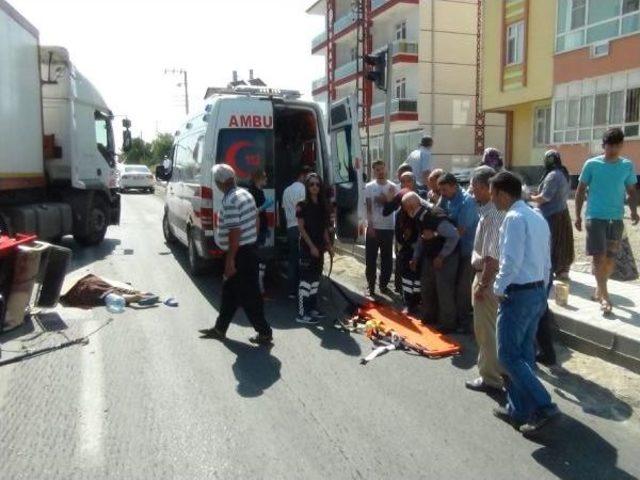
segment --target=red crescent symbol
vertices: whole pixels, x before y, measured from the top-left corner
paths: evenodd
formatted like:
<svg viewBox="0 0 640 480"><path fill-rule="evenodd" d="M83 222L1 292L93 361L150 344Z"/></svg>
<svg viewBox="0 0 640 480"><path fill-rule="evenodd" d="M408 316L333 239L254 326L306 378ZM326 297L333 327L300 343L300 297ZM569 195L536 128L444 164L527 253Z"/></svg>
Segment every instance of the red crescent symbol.
<svg viewBox="0 0 640 480"><path fill-rule="evenodd" d="M228 164L235 167L236 160L236 156L241 149L243 148L252 146L252 143L247 141L238 141L231 145L225 154L224 163Z"/></svg>

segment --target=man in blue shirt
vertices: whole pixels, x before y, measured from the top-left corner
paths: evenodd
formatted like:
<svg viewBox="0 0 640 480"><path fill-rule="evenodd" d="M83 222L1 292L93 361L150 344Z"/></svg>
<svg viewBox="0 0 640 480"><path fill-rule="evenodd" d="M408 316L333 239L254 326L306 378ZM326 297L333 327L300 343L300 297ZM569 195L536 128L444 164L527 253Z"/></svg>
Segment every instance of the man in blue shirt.
<svg viewBox="0 0 640 480"><path fill-rule="evenodd" d="M470 333L473 315L472 298L472 284L474 276L471 260L476 230L479 219L477 204L474 198L464 190L459 187L456 177L452 173L447 173L438 178L438 187L441 194L440 206L446 211L457 227L460 237L460 256L456 281L456 298L459 330L463 333Z"/></svg>
<svg viewBox="0 0 640 480"><path fill-rule="evenodd" d="M498 210L507 212L500 228L499 251L499 270L494 283L494 292L500 301L497 323L497 339L498 359L508 374L505 383L508 403L506 407L494 408L494 415L517 425L520 432L526 435L536 431L545 425L559 413L557 407L535 373L535 338L539 320L545 312L547 304L547 284L551 267L550 252L550 231L546 220L521 200L522 182L510 172L502 171L490 180L491 197Z"/></svg>
<svg viewBox="0 0 640 480"><path fill-rule="evenodd" d="M604 155L589 159L585 164L581 173L575 199L575 225L578 231L582 231L582 208L587 190L588 196L586 215L586 246L587 254L593 256L594 269L597 285L593 299L600 302L602 311L606 314L611 313L612 307L607 286L608 279L613 272L616 257L624 229L623 219L624 213L625 189L629 197L628 202L631 213L631 218L634 225L638 223L636 188L637 179L632 162L620 156L624 141L624 134L620 128L611 128L604 133L603 140Z"/></svg>

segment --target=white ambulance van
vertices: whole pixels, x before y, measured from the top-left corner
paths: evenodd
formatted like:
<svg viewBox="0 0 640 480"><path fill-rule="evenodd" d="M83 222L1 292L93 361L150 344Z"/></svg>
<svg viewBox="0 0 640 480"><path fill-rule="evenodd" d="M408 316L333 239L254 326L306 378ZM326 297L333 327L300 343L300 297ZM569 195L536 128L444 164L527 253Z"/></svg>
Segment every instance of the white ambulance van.
<svg viewBox="0 0 640 480"><path fill-rule="evenodd" d="M211 170L216 163L227 163L235 169L240 186L247 186L255 169L263 169L268 177L264 192L270 206L267 211L269 234L261 255L271 259L283 258L286 253L286 224L282 207L282 195L285 188L293 182L301 166L308 165L323 178L336 210L336 234L341 240L354 241L358 237L364 217L363 164L354 98L345 98L331 108L330 155L321 111L316 103L301 101L297 92L255 87L237 87L232 89L214 89L215 93L205 100L204 108L185 122L176 133L171 158L156 169L156 178L167 181L163 223L163 231L167 243L180 243L188 248L189 268L194 275L204 272L213 259L223 255L215 243L214 236L223 194L214 185Z"/></svg>

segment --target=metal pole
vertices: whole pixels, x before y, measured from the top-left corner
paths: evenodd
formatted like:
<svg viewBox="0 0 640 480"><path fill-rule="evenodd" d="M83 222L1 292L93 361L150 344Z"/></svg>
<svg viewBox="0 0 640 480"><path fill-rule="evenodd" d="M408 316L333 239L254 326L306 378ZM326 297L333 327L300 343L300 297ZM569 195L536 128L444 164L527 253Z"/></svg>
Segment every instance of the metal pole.
<svg viewBox="0 0 640 480"><path fill-rule="evenodd" d="M184 85L185 105L186 114L189 115L189 105L188 88L188 84L187 71L183 70Z"/></svg>
<svg viewBox="0 0 640 480"><path fill-rule="evenodd" d="M385 82L386 86L385 101L384 123L383 144L383 158L389 169L391 168L390 141L390 119L392 95L392 81L393 65L392 67L393 59L393 53L392 55L393 44L389 43L387 46L386 55L386 75Z"/></svg>

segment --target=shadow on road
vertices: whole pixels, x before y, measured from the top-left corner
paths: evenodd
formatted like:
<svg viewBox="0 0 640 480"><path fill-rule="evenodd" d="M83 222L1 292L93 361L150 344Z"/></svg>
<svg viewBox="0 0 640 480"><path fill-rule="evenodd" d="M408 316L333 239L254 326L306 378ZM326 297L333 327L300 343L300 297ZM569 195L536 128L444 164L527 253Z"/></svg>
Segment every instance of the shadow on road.
<svg viewBox="0 0 640 480"><path fill-rule="evenodd" d="M257 347L230 339L226 339L223 343L230 351L236 355L236 359L232 367L232 370L238 383L236 389L240 396L250 398L257 397L261 395L281 378L281 361L271 353L271 348L265 347Z"/></svg>
<svg viewBox="0 0 640 480"><path fill-rule="evenodd" d="M609 420L624 421L631 417L633 410L630 405L617 397L608 389L567 370L562 367L555 367L551 374L542 368L538 372L541 379L552 385L556 394L567 401L580 406L585 413Z"/></svg>
<svg viewBox="0 0 640 480"><path fill-rule="evenodd" d="M118 239L105 238L100 244L90 248L84 247L75 242L71 236L62 238L59 245L72 249L72 259L67 273L73 272L93 263L104 259L113 253L122 242Z"/></svg>
<svg viewBox="0 0 640 480"><path fill-rule="evenodd" d="M543 446L531 455L536 461L562 480L582 480L587 479L628 480L637 478L617 467L618 454L617 449L589 427L570 417L564 416L553 426L541 431L533 441Z"/></svg>
<svg viewBox="0 0 640 480"><path fill-rule="evenodd" d="M357 356L361 355L361 349L357 341L349 335L332 328L333 321L337 313L345 309L346 303L335 295L327 293L321 294L328 300L321 305L326 307L327 317L323 322L324 327L312 327L307 329L320 339L320 344L324 349L336 350L351 356ZM265 302L265 315L272 328L276 330L285 330L305 328L295 322L296 310L296 300L289 300L286 296L286 289L282 282L274 281L270 293L273 298ZM189 276L204 298L218 311L220 306L222 286L222 273L215 270L200 277ZM179 245L171 245L169 248L177 262L189 274L187 251ZM240 308L233 321L234 323L246 326L250 325ZM328 283L323 281L323 290L329 288L324 285ZM330 307L325 303L331 303ZM165 253L160 251L159 255Z"/></svg>

